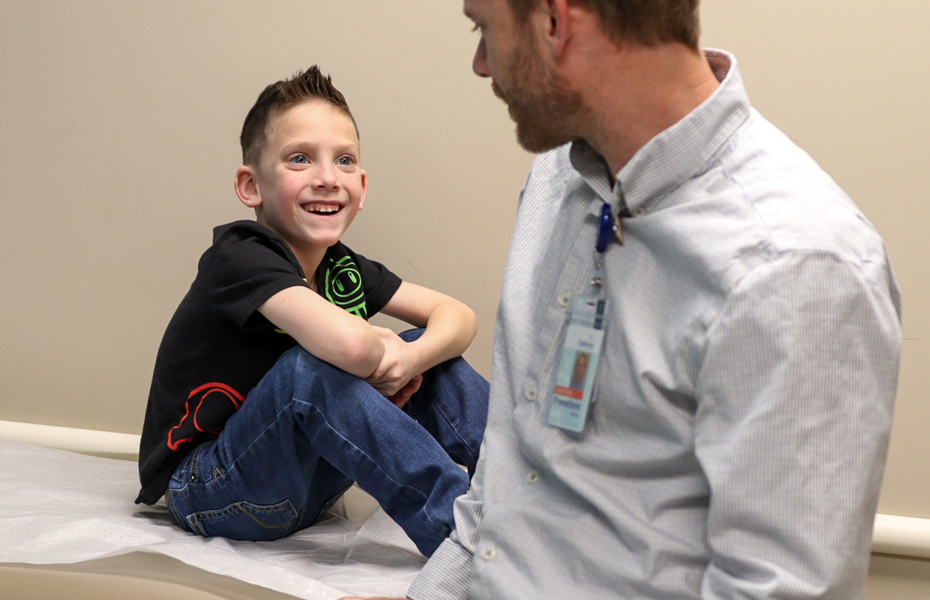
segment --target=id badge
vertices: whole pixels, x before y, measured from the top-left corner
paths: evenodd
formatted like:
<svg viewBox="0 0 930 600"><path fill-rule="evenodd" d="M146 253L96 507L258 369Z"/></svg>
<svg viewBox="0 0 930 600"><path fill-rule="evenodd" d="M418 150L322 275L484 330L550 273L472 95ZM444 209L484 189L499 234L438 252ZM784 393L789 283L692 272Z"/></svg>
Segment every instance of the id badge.
<svg viewBox="0 0 930 600"><path fill-rule="evenodd" d="M573 303L555 376L555 383L549 407L548 424L572 432L579 433L583 431L592 399L595 379L608 319L608 300L597 296L575 296Z"/></svg>

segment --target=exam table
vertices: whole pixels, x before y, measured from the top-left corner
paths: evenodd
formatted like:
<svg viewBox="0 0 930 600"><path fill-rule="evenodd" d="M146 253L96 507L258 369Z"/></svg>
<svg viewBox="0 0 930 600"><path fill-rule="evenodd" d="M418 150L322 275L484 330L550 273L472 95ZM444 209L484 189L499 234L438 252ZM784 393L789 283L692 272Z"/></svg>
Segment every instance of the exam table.
<svg viewBox="0 0 930 600"><path fill-rule="evenodd" d="M402 596L426 560L400 528L382 512L375 501L355 486L315 526L279 541L255 543L203 538L182 531L172 524L164 506L146 507L132 504L139 487L135 462L139 436L0 421L0 600L92 599L149 600L179 597L188 600L285 600L297 598L328 600L346 595L373 596ZM900 600L925 597L930 570L930 520L878 514L876 518L867 599Z"/></svg>
<svg viewBox="0 0 930 600"><path fill-rule="evenodd" d="M192 535L173 525L162 501L153 507L132 504L138 489L136 458L139 436L0 421L0 600L91 599L142 600L172 598L195 600L292 600L296 598L327 600L347 595L402 595L426 560L400 528L361 489L354 487L312 527L276 542L242 542Z"/></svg>

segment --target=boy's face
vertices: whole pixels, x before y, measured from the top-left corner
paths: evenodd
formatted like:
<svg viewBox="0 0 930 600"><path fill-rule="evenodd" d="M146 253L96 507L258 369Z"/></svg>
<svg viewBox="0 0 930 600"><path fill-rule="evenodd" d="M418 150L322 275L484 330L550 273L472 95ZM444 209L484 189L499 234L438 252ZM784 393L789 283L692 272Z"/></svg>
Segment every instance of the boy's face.
<svg viewBox="0 0 930 600"><path fill-rule="evenodd" d="M326 101L307 101L294 106L272 119L259 166L241 166L236 179L237 192L246 205L257 209L257 220L280 235L299 256L303 252L328 248L337 242L363 206L367 190L367 175L360 167L359 141L352 119Z"/></svg>

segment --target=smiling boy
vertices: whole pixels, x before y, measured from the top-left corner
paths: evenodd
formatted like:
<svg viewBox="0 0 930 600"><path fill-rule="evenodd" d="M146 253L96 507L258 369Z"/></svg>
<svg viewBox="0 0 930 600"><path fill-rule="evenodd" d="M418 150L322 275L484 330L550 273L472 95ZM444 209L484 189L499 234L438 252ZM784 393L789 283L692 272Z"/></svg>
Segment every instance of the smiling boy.
<svg viewBox="0 0 930 600"><path fill-rule="evenodd" d="M201 257L197 277L168 326L157 356L140 449L141 491L136 501L152 504L164 494L171 515L182 528L203 535L248 540L274 540L311 525L356 480L429 556L453 528L452 502L467 490L476 461L487 413L488 384L460 356L476 335L476 316L467 306L441 293L401 280L382 265L353 252L339 241L366 201L367 173L361 169L358 130L344 97L316 66L265 88L245 119L241 137L243 164L234 176L238 199L256 212L256 221L240 221L215 228L213 245ZM367 318L379 311L422 328L402 334L368 324Z"/></svg>

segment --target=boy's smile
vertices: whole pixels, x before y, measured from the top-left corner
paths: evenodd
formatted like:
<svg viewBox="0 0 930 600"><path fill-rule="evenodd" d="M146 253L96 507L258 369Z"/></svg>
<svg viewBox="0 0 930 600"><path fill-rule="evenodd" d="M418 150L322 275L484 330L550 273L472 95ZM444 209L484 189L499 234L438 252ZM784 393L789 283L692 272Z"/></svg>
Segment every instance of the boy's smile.
<svg viewBox="0 0 930 600"><path fill-rule="evenodd" d="M367 190L367 175L359 166L359 143L353 120L338 108L325 101L307 101L293 106L270 120L267 140L259 166L240 166L236 181L237 192L246 205L257 209L257 220L283 237L310 275L319 263L326 249L337 242L363 206Z"/></svg>

